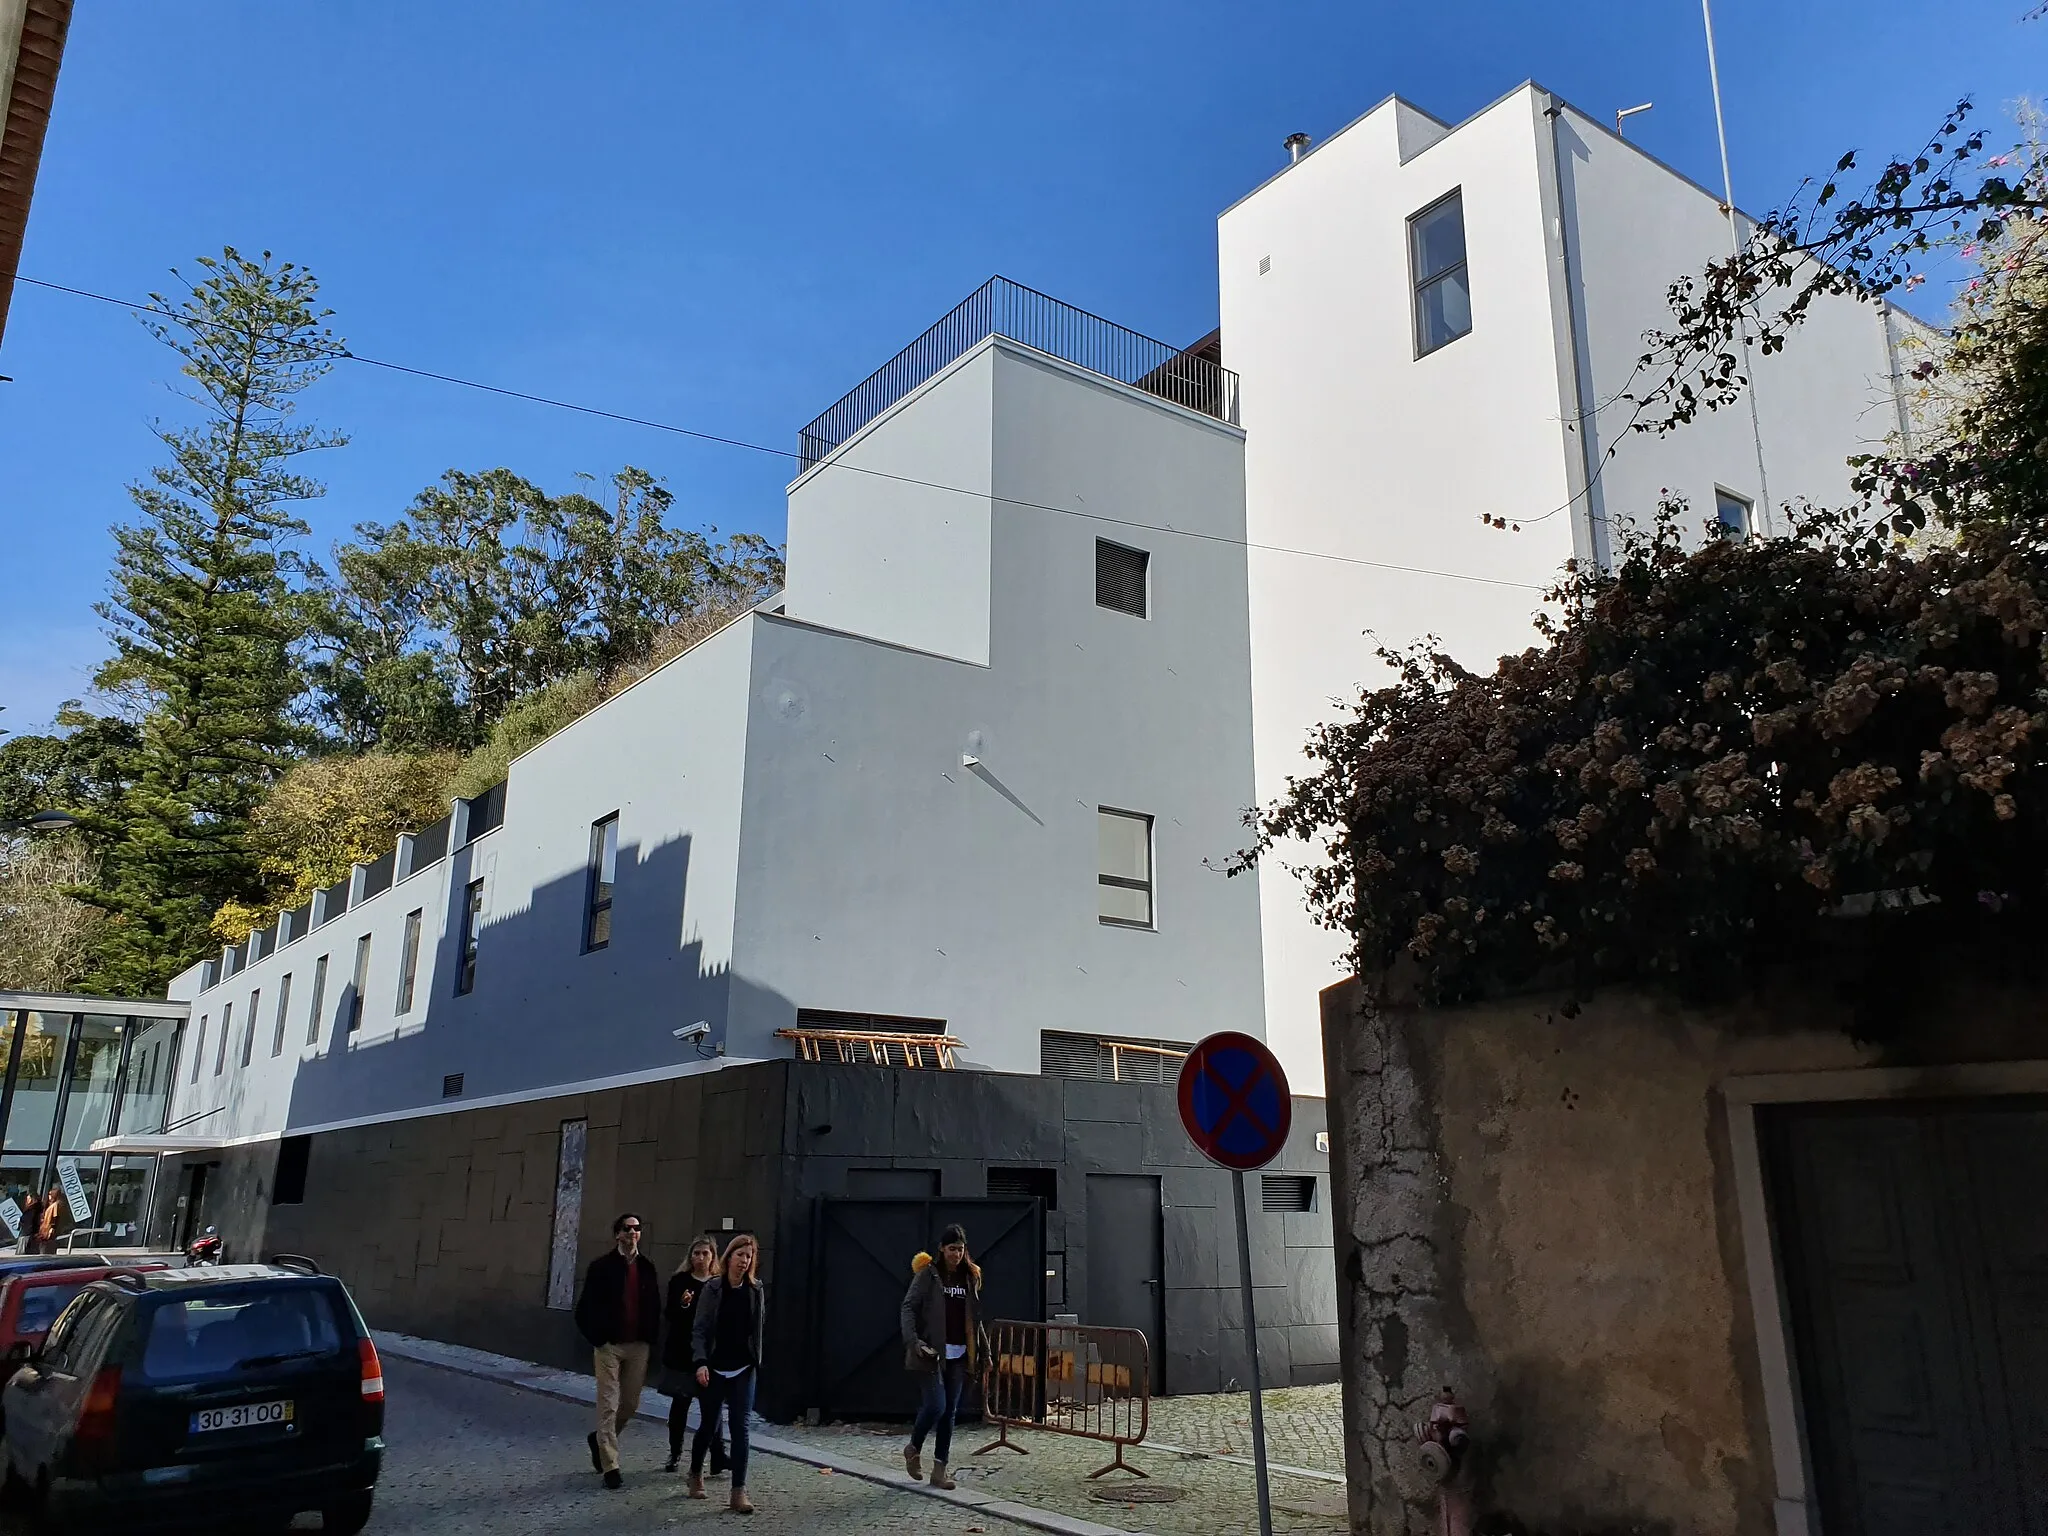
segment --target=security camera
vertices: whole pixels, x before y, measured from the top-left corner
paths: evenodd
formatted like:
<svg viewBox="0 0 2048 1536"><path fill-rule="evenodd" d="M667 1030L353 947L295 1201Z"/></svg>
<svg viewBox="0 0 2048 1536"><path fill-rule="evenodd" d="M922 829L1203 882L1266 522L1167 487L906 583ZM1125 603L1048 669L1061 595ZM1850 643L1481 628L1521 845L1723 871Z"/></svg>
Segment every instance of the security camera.
<svg viewBox="0 0 2048 1536"><path fill-rule="evenodd" d="M709 1036L711 1027L708 1021L700 1020L689 1025L678 1028L672 1031L673 1036L680 1041L691 1042L702 1041Z"/></svg>

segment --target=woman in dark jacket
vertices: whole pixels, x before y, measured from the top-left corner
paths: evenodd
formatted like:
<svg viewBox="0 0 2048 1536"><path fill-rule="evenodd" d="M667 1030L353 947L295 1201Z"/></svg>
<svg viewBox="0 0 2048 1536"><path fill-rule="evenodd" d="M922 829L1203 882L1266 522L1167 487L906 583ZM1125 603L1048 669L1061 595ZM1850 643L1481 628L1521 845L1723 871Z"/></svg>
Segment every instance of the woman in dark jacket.
<svg viewBox="0 0 2048 1536"><path fill-rule="evenodd" d="M966 1386L980 1368L980 1271L970 1258L964 1229L955 1224L941 1234L937 1261L922 1252L913 1261L913 1277L899 1309L907 1369L923 1374L920 1404L904 1454L907 1473L914 1481L922 1477L922 1451L926 1436L936 1430L930 1485L947 1491L956 1487L948 1472L952 1431Z"/></svg>
<svg viewBox="0 0 2048 1536"><path fill-rule="evenodd" d="M739 1233L729 1241L722 1257L720 1273L706 1282L698 1301L691 1342L697 1383L708 1390L711 1410L700 1424L692 1446L689 1497L705 1498L702 1476L704 1459L716 1430L718 1410L725 1411L730 1439L731 1511L749 1514L754 1511L746 1490L751 1416L762 1355L766 1301L757 1275L758 1243L752 1233Z"/></svg>
<svg viewBox="0 0 2048 1536"><path fill-rule="evenodd" d="M685 1438L689 1405L698 1402L700 1425L712 1422L716 1411L708 1389L697 1385L692 1345L696 1310L705 1285L717 1273L718 1247L709 1236L701 1236L692 1243L686 1262L671 1276L667 1291L660 1391L672 1400L668 1420L669 1453L666 1471L678 1470ZM724 1474L727 1458L723 1436L716 1436L711 1449L709 1475L715 1478Z"/></svg>

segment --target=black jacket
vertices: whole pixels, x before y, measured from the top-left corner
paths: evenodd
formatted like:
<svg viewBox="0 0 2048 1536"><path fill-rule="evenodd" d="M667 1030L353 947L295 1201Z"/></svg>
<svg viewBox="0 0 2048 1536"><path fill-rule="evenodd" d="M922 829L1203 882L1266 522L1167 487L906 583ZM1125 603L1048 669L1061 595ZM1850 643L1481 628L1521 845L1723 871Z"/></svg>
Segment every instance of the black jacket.
<svg viewBox="0 0 2048 1536"><path fill-rule="evenodd" d="M907 1369L928 1374L936 1370L943 1357L947 1340L946 1299L938 1265L922 1252L913 1260L913 1277L900 1305L899 1320ZM980 1316L981 1270L970 1261L960 1277L966 1296L966 1363L970 1375L978 1374L986 1351Z"/></svg>
<svg viewBox="0 0 2048 1536"><path fill-rule="evenodd" d="M665 1367L686 1372L694 1368L693 1339L695 1317L703 1290L716 1275L699 1282L686 1268L675 1273L668 1281L666 1307L664 1317L665 1332L661 1360Z"/></svg>
<svg viewBox="0 0 2048 1536"><path fill-rule="evenodd" d="M658 1271L643 1254L632 1260L639 1290L637 1328L629 1339L625 1333L623 1305L627 1261L614 1249L591 1263L573 1315L580 1334L593 1346L638 1342L653 1344L659 1336L662 1301Z"/></svg>
<svg viewBox="0 0 2048 1536"><path fill-rule="evenodd" d="M692 1364L699 1367L708 1367L721 1311L725 1305L751 1305L753 1309L751 1336L751 1364L758 1367L762 1361L765 1325L765 1294L758 1282L745 1286L736 1297L720 1274L707 1281L697 1302L695 1320L692 1332Z"/></svg>

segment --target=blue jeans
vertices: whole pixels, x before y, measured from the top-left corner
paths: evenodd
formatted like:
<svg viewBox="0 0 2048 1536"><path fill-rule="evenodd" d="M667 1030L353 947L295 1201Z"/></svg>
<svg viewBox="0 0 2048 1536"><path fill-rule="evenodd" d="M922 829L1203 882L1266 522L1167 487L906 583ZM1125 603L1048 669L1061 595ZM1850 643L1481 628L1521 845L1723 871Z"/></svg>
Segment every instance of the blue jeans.
<svg viewBox="0 0 2048 1536"><path fill-rule="evenodd" d="M924 1379L910 1442L912 1448L921 1451L928 1433L936 1430L934 1458L940 1464L949 1463L952 1432L968 1379L967 1360L963 1357L944 1361Z"/></svg>
<svg viewBox="0 0 2048 1536"><path fill-rule="evenodd" d="M697 1478L702 1475L705 1458L716 1438L721 1409L726 1419L730 1446L728 1456L733 1489L738 1490L746 1487L750 1442L750 1419L755 1400L756 1370L750 1368L736 1377L724 1377L713 1371L703 1396L700 1423L692 1444L690 1475Z"/></svg>

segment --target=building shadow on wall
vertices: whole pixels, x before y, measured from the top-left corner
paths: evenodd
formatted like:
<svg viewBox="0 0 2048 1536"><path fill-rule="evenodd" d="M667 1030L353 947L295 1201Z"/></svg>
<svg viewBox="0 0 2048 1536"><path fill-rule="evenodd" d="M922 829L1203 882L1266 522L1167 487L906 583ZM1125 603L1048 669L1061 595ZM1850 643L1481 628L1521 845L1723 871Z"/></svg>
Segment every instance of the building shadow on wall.
<svg viewBox="0 0 2048 1536"><path fill-rule="evenodd" d="M728 1029L733 982L727 961L704 961L704 940L684 929L692 842L687 834L649 847L620 845L607 943L586 946L590 893L587 872L578 868L527 893L504 889L495 873L491 835L455 853L446 886L449 909L427 929L440 935L430 968L423 954L412 1008L394 1020L394 997L365 997L362 1027L352 1035L331 1024L317 1054L298 1067L285 1120L288 1131L411 1111L463 1108L466 1102L620 1077L657 1076L714 1061ZM461 993L464 906L472 879L486 881L473 982ZM701 1021L709 1030L700 1043L676 1036ZM353 1001L345 987L334 1017L346 1021Z"/></svg>

